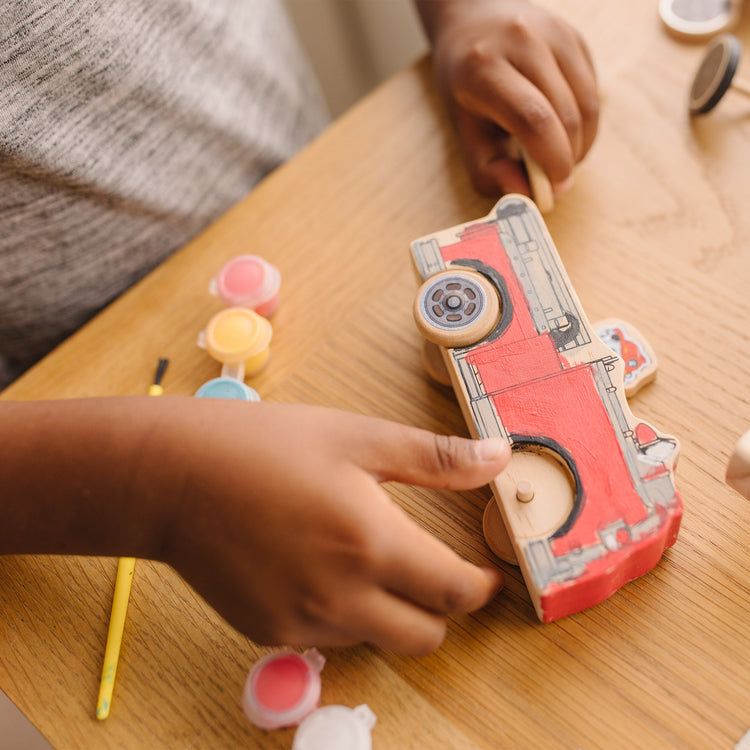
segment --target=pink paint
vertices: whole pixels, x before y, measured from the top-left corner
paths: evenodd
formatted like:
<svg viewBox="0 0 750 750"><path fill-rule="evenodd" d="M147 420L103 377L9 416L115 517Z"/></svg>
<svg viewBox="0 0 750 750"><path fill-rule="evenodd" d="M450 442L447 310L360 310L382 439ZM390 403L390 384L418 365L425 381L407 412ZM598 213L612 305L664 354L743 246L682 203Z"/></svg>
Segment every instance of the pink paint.
<svg viewBox="0 0 750 750"><path fill-rule="evenodd" d="M271 316L278 306L281 275L277 268L259 256L253 255L240 255L227 262L220 270L215 280L215 291L229 307L246 307L265 317Z"/></svg>
<svg viewBox="0 0 750 750"><path fill-rule="evenodd" d="M262 285L265 274L264 270L261 264L254 260L244 259L240 258L226 268L223 275L224 289L228 295L242 295L246 294L248 290L254 290Z"/></svg>
<svg viewBox="0 0 750 750"><path fill-rule="evenodd" d="M319 705L321 688L320 672L326 660L316 649L311 649L302 654L287 649L268 654L257 662L248 674L241 701L244 713L253 724L263 729L272 729L297 725Z"/></svg>
<svg viewBox="0 0 750 750"><path fill-rule="evenodd" d="M287 711L295 706L304 695L310 679L310 667L301 657L295 654L288 654L268 663L259 672L255 686L255 694L259 702L266 708L277 713Z"/></svg>

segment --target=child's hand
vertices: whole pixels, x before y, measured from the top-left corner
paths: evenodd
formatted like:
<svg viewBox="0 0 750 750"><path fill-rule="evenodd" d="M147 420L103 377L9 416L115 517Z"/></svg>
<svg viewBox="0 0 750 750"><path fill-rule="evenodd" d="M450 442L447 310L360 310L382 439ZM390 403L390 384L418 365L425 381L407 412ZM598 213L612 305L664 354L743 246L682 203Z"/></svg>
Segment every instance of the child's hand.
<svg viewBox="0 0 750 750"><path fill-rule="evenodd" d="M599 106L594 68L585 43L574 29L559 17L524 0L416 0L432 47L438 84L448 106L472 182L478 191L491 196L511 192L529 193L529 187L520 164L508 156L509 134L516 136L546 173L557 193L570 187L574 165L585 156L596 136Z"/></svg>
<svg viewBox="0 0 750 750"><path fill-rule="evenodd" d="M168 409L152 439L160 448L160 463L171 475L168 482L175 494L174 519L166 535L163 555L231 624L260 643L327 646L369 642L407 654L423 654L438 648L445 635L447 614L472 611L488 603L502 583L499 572L472 566L415 523L388 496L378 483L389 480L439 488L466 489L486 484L504 468L511 452L505 440L478 441L442 436L390 422L324 408L270 403L251 404L193 399L162 399L158 407Z"/></svg>
<svg viewBox="0 0 750 750"><path fill-rule="evenodd" d="M436 649L444 637L447 613L473 611L488 602L502 583L499 572L479 568L462 559L410 519L387 495L378 482L392 480L440 488L467 489L487 483L505 467L511 452L504 440L478 441L436 435L399 424L320 407L189 398L144 396L20 402L0 401L0 441L5 451L0 467L0 554L38 553L129 556L162 560L174 566L231 624L260 643L327 646L367 641L405 653L420 654Z"/></svg>

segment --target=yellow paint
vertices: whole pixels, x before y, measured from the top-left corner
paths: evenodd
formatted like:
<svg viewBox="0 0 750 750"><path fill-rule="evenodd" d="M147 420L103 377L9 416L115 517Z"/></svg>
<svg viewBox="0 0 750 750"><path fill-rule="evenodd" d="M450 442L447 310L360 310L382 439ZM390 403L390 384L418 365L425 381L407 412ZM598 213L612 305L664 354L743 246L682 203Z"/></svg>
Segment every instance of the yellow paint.
<svg viewBox="0 0 750 750"><path fill-rule="evenodd" d="M210 355L223 364L245 364L246 372L250 374L259 370L266 362L270 352L269 347L272 335L272 328L268 320L249 309L235 307L221 311L210 320L205 331L206 349Z"/></svg>

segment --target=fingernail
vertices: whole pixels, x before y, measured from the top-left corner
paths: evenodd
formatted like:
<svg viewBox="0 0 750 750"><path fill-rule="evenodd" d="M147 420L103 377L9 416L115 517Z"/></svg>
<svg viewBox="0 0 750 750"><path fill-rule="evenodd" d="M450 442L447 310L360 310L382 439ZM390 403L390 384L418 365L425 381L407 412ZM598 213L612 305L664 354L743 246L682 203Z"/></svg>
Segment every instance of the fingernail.
<svg viewBox="0 0 750 750"><path fill-rule="evenodd" d="M572 174L568 178L561 182L556 183L552 186L553 192L556 195L566 192L572 188L574 182Z"/></svg>
<svg viewBox="0 0 750 750"><path fill-rule="evenodd" d="M504 580L502 574L499 570L483 567L482 569L488 577L491 579L492 585L496 593L503 588Z"/></svg>
<svg viewBox="0 0 750 750"><path fill-rule="evenodd" d="M507 441L502 438L488 438L476 441L476 446L475 448L477 457L481 460L489 462L494 461L503 456L509 450Z"/></svg>

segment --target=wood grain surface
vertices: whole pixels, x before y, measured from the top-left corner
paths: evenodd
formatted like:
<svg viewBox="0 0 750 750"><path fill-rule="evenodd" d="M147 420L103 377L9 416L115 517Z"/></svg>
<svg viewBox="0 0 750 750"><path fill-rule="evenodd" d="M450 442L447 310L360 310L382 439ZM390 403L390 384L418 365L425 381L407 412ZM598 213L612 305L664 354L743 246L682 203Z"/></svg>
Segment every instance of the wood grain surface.
<svg viewBox="0 0 750 750"><path fill-rule="evenodd" d="M444 647L426 659L407 659L366 646L325 651L322 703L368 704L379 718L372 735L376 750L538 748L733 748L750 726L750 503L723 483L726 463L738 436L750 427L750 211L748 205L750 106L744 96L727 96L711 114L692 122L687 115L688 90L703 49L676 41L662 30L654 0L603 3L596 0L560 0L553 5L585 34L599 69L604 104L598 140L575 174L575 184L545 220L589 318L624 317L647 337L659 358L658 378L629 401L633 412L683 444L675 478L686 508L680 538L655 569L591 610L545 625L539 624L518 570L496 559L483 543L481 524L488 489L461 493L388 485L393 501L471 561L501 566L507 584L496 600L478 614L453 618ZM170 358L164 394L191 394L220 369L196 344L197 334L222 304L207 292L209 280L227 259L246 252L261 254L280 268L283 280L269 367L248 382L267 400L332 405L448 433L469 434L450 389L430 382L423 370L411 306L417 286L410 263L410 240L487 214L493 202L472 192L434 88L429 67L425 61L388 81L343 117L291 162L273 173L252 194L3 393L7 400L146 393L158 358ZM257 731L243 718L238 701L247 670L264 651L233 631L166 565L137 562L111 716L98 723L94 713L117 559L0 557L0 686L57 749L291 748L293 731ZM747 11L736 33L750 44L750 16Z"/></svg>

